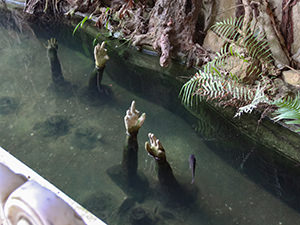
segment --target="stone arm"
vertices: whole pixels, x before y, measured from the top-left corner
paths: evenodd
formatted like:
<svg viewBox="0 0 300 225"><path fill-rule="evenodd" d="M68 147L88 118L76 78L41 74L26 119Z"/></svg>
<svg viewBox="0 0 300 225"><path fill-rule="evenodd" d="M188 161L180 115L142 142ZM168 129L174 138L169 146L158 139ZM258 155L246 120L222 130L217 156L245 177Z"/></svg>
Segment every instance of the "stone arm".
<svg viewBox="0 0 300 225"><path fill-rule="evenodd" d="M165 151L160 141L151 133L148 134L149 140L150 141L145 143L145 148L149 155L150 155L156 160L158 168L158 178L161 185L168 188L176 188L179 186L177 181L173 173L172 169L170 165L167 161Z"/></svg>
<svg viewBox="0 0 300 225"><path fill-rule="evenodd" d="M47 50L47 54L51 68L52 78L53 82L57 85L61 85L64 84L64 78L62 74L61 65L57 55L58 45L57 40L54 38L52 38L48 40L45 46Z"/></svg>
<svg viewBox="0 0 300 225"><path fill-rule="evenodd" d="M123 151L123 157L122 164L123 170L127 173L129 178L133 178L136 176L137 172L137 168L138 164L137 161L138 146L137 135L140 128L143 124L147 115L144 112L140 117L139 111L135 109L135 101L132 101L130 108L128 109L124 118L124 120L126 131L126 136L125 145Z"/></svg>
<svg viewBox="0 0 300 225"><path fill-rule="evenodd" d="M89 90L95 91L96 90L101 93L103 92L103 88L101 84L101 83L106 62L109 58L109 57L107 54L107 50L105 47L105 42L102 42L101 46L99 43L95 46L94 51L95 68L94 69L90 75L89 78L89 82L88 84Z"/></svg>

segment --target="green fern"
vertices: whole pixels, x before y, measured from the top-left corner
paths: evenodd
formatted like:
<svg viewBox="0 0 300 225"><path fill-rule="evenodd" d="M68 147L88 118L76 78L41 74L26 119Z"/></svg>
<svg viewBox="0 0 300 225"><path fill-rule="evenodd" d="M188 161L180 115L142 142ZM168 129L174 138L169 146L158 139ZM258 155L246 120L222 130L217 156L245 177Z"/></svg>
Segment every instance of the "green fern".
<svg viewBox="0 0 300 225"><path fill-rule="evenodd" d="M199 80L198 73L196 73L189 81L185 83L181 89L180 94L178 95L182 96L182 102L186 105L191 108L194 106L196 106L197 107L199 102L202 101L202 96L198 95L195 94L195 93L199 86Z"/></svg>
<svg viewBox="0 0 300 225"><path fill-rule="evenodd" d="M298 94L293 98L289 96L285 98L283 98L275 102L274 104L280 108L274 113L277 115L277 116L272 119L275 121L284 120L288 120L284 122L287 124L300 124L300 92L298 92ZM300 132L300 129L297 129L296 132Z"/></svg>
<svg viewBox="0 0 300 225"><path fill-rule="evenodd" d="M255 91L248 87L240 84L234 80L225 80L225 78L221 76L215 76L211 73L199 71L187 82L183 86L180 92L182 99L182 103L192 108L195 104L204 99L213 101L214 100L218 100L220 105L224 105L225 106L229 105L240 106L248 104L253 100L255 95Z"/></svg>
<svg viewBox="0 0 300 225"><path fill-rule="evenodd" d="M237 19L228 19L222 22L219 22L212 26L212 30L230 43L229 51L232 53L230 54L251 63L246 73L248 77L258 77L262 75L262 68L264 64L270 66L273 62L272 54L265 37L257 27L253 32L251 26L248 26L248 28L244 33L241 29L243 22L243 17L241 17ZM236 46L245 52L242 54L235 50L234 52L232 49L232 45ZM252 63L253 60L256 63Z"/></svg>
<svg viewBox="0 0 300 225"><path fill-rule="evenodd" d="M234 49L232 45L228 46L226 45L220 50L221 51L216 53L216 57L214 59L203 66L203 71L207 73L211 73L215 75L224 76L223 69L228 62L228 60L226 60L232 56L237 57L245 62L249 62L240 54L240 52L235 49ZM237 78L234 74L230 74L232 79L238 80L237 79ZM225 51L228 47L229 51Z"/></svg>
<svg viewBox="0 0 300 225"><path fill-rule="evenodd" d="M245 32L242 30L243 24L243 17L228 19L222 22L219 22L212 26L212 30L228 42L216 55L214 59L206 64L187 82L183 86L180 93L182 97L182 103L190 107L197 106L200 101L204 100L218 101L219 105L228 106L235 106L239 109L235 116L239 116L243 113L249 113L261 103L271 103L265 93L267 87L264 83L262 86L258 80L256 86L241 85L238 77L230 71L237 64L235 58L241 62L240 69L245 75L243 79L244 83L248 81L253 84L255 80L262 79L263 69L272 66L273 61L270 50L264 36L260 32L258 29L252 31L250 25Z"/></svg>
<svg viewBox="0 0 300 225"><path fill-rule="evenodd" d="M230 18L226 20L220 22L216 22L211 28L212 30L222 37L231 40L237 40L237 39L241 34L242 36L242 32L241 28L243 24L243 17L239 17L241 18Z"/></svg>
<svg viewBox="0 0 300 225"><path fill-rule="evenodd" d="M267 63L271 63L273 60L271 56L271 51L266 40L265 36L261 34L260 30L258 29L251 31L251 25L244 33L241 29L243 22L243 17L238 18L231 18L221 22L217 22L217 23L213 25L211 29L220 36L225 39L231 43L234 43L239 46L247 50L247 52L251 58L255 58Z"/></svg>

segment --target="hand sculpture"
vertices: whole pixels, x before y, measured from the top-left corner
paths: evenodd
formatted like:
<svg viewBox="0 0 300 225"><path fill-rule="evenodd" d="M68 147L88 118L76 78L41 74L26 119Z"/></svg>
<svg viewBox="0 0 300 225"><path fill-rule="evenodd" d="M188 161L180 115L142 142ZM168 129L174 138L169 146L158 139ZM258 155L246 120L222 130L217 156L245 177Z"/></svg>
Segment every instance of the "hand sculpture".
<svg viewBox="0 0 300 225"><path fill-rule="evenodd" d="M94 51L95 65L99 68L100 68L104 67L106 62L109 58L109 56L107 54L107 49L105 49L105 42L102 42L101 46L99 43L95 46Z"/></svg>
<svg viewBox="0 0 300 225"><path fill-rule="evenodd" d="M145 148L149 154L153 157L158 161L166 161L166 158L165 151L160 141L153 135L155 134L149 133L148 135L150 143L148 142L145 143Z"/></svg>
<svg viewBox="0 0 300 225"><path fill-rule="evenodd" d="M124 121L127 135L134 134L132 133L137 133L139 129L143 124L145 120L146 116L146 115L144 112L140 117L139 115L139 111L135 109L135 101L132 101L130 108L126 111L126 114L124 118Z"/></svg>
<svg viewBox="0 0 300 225"><path fill-rule="evenodd" d="M51 69L52 81L53 79L53 81L57 88L58 87L63 85L63 87L66 83L63 76L61 66L57 53L58 47L58 43L56 39L54 38L50 38L52 39L49 39L45 45L45 46L47 50L47 54Z"/></svg>
<svg viewBox="0 0 300 225"><path fill-rule="evenodd" d="M45 46L49 52L49 50L56 50L57 52L58 48L58 43L56 39L54 38L50 38L52 39L49 39L45 45Z"/></svg>

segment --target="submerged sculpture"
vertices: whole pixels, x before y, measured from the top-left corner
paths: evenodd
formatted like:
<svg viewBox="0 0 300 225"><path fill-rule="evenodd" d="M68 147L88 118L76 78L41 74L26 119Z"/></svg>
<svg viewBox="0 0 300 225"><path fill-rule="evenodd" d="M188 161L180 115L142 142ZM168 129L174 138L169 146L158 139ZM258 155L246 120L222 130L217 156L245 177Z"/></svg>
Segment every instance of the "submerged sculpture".
<svg viewBox="0 0 300 225"><path fill-rule="evenodd" d="M105 86L101 85L102 77L103 77L103 73L106 63L107 60L109 60L109 56L107 54L107 49L105 49L105 42L102 42L101 46L99 43L95 46L94 51L95 67L91 74L89 75L89 79L88 86L90 91L96 91L100 93L106 92L104 93L108 94L108 90Z"/></svg>
<svg viewBox="0 0 300 225"><path fill-rule="evenodd" d="M174 175L171 167L167 160L165 150L162 145L159 139L158 139L151 133L148 134L149 140L150 141L145 143L145 148L149 155L155 159L157 166L157 173L160 186L162 190L162 193L160 193L161 198L164 198L168 202L172 202L183 203L186 205L193 203L195 199L196 190L194 187L181 185L176 179Z"/></svg>
<svg viewBox="0 0 300 225"><path fill-rule="evenodd" d="M107 50L105 47L105 42L102 42L101 46L99 43L95 46L94 51L95 69L89 74L88 88L89 92L94 95L97 94L103 94L110 95L110 89L107 87L101 84L103 73L106 63L109 58L107 54ZM65 80L62 71L60 62L57 54L58 46L58 41L54 38L50 38L45 46L47 49L47 53L49 61L51 67L51 71L52 79L55 89L61 91L70 91L71 87L73 89L75 88L70 83Z"/></svg>
<svg viewBox="0 0 300 225"><path fill-rule="evenodd" d="M50 64L51 68L52 80L55 85L63 85L65 81L62 73L61 66L57 53L58 48L58 44L56 39L54 38L52 38L48 40L46 45L45 46L47 49L47 54Z"/></svg>
<svg viewBox="0 0 300 225"><path fill-rule="evenodd" d="M180 189L179 183L177 181L174 175L171 167L166 158L165 150L164 149L160 141L151 133L148 134L149 140L150 141L145 143L145 148L149 155L150 155L156 160L158 169L158 178L160 183L163 188L171 189L173 191Z"/></svg>
<svg viewBox="0 0 300 225"><path fill-rule="evenodd" d="M137 166L138 146L137 135L140 128L143 124L147 115L144 112L140 117L139 115L139 111L135 109L135 101L132 101L130 108L128 109L124 118L124 120L126 131L126 140L124 148L123 153L122 167L128 177L128 179L129 183L132 179L136 179L137 173Z"/></svg>
<svg viewBox="0 0 300 225"><path fill-rule="evenodd" d="M148 188L148 184L147 180L143 174L137 172L138 164L138 146L137 135L139 130L143 124L147 115L144 112L141 116L138 110L136 110L135 105L135 101L132 101L130 108L127 111L124 120L126 131L126 136L125 145L123 151L123 157L121 165L117 165L110 168L107 171L108 174L112 179L115 182L122 188L124 192L131 196L138 201L144 200Z"/></svg>

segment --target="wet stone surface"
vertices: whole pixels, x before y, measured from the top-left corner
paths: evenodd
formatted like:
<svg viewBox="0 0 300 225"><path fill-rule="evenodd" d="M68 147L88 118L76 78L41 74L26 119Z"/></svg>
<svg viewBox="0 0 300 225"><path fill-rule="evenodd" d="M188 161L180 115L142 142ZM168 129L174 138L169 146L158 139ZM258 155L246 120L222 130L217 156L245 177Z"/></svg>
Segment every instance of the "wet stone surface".
<svg viewBox="0 0 300 225"><path fill-rule="evenodd" d="M18 109L19 103L16 98L7 96L5 96L0 98L0 115L5 115L10 114L14 112Z"/></svg>
<svg viewBox="0 0 300 225"><path fill-rule="evenodd" d="M99 193L90 196L84 201L82 205L93 213L103 220L106 220L109 216L111 214L111 210L113 207L113 196L108 193L99 192Z"/></svg>
<svg viewBox="0 0 300 225"><path fill-rule="evenodd" d="M50 117L43 122L39 122L34 125L33 129L40 135L44 137L51 137L58 138L56 137L67 135L72 125L68 117L66 116L59 115L55 115Z"/></svg>

